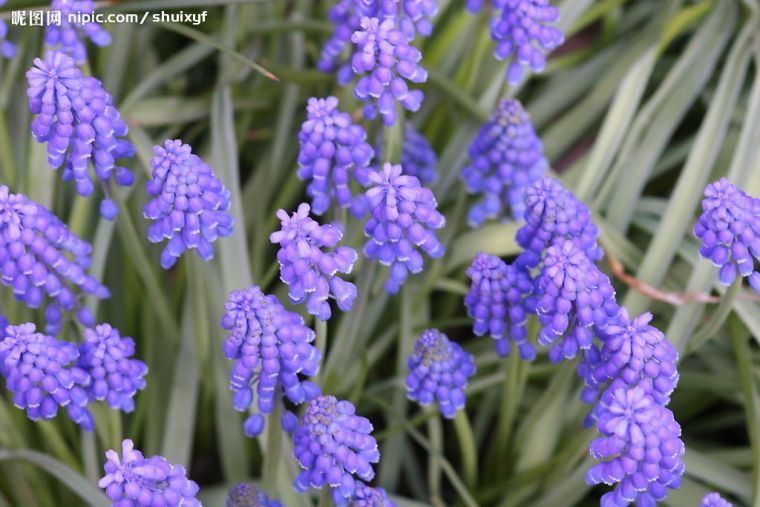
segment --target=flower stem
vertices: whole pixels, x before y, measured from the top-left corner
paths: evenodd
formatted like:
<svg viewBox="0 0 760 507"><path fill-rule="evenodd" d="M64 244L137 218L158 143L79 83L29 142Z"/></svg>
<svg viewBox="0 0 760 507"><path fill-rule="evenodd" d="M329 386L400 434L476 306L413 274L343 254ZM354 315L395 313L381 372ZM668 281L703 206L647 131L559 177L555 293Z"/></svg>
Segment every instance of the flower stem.
<svg viewBox="0 0 760 507"><path fill-rule="evenodd" d="M470 490L476 490L477 482L477 477L478 453L477 446L471 425L466 410L462 409L457 411L454 420L454 425L461 453L463 476L465 483Z"/></svg>
<svg viewBox="0 0 760 507"><path fill-rule="evenodd" d="M274 491L276 488L277 475L280 464L280 458L282 443L282 430L279 422L282 411L282 403L276 402L273 410L267 418L266 437L266 448L264 454L263 470L262 477L265 488L269 491Z"/></svg>
<svg viewBox="0 0 760 507"><path fill-rule="evenodd" d="M321 319L315 318L315 330L316 336L315 341L315 345L320 352L320 366L319 371L315 379L316 384L320 384L320 378L322 375L322 368L325 363L325 359L327 354L327 321L322 321Z"/></svg>
<svg viewBox="0 0 760 507"><path fill-rule="evenodd" d="M431 448L435 451L429 454L429 460L428 480L430 491L430 501L432 505L442 505L441 488L441 475L442 471L441 458L443 454L443 430L439 414L436 414L428 418L427 424L428 428L428 436ZM436 411L435 404L428 409Z"/></svg>
<svg viewBox="0 0 760 507"><path fill-rule="evenodd" d="M319 497L318 507L330 507L332 504L332 499L330 487L326 486L321 490Z"/></svg>

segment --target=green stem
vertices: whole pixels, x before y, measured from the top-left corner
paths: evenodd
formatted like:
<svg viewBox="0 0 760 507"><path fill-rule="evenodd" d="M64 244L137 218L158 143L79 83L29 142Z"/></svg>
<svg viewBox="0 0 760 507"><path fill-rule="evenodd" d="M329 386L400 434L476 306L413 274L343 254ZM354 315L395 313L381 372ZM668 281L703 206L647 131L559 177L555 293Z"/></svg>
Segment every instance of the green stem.
<svg viewBox="0 0 760 507"><path fill-rule="evenodd" d="M112 409L107 412L109 412L109 421L112 449L120 449L123 438L123 430L122 426L121 411Z"/></svg>
<svg viewBox="0 0 760 507"><path fill-rule="evenodd" d="M742 284L742 278L738 277L729 288L721 299L720 304L706 324L694 335L690 342L685 343L687 352L691 352L698 349L716 333L729 317L733 308L733 304L741 290Z"/></svg>
<svg viewBox="0 0 760 507"><path fill-rule="evenodd" d="M272 413L267 417L266 440L266 448L264 454L263 470L262 475L263 482L268 491L274 491L276 487L277 476L280 465L280 460L282 441L282 430L280 426L280 419L282 412L282 403L276 402Z"/></svg>
<svg viewBox="0 0 760 507"><path fill-rule="evenodd" d="M0 111L0 156L2 157L3 175L7 184L10 188L15 188L16 172L16 168L10 139L8 131L5 111Z"/></svg>
<svg viewBox="0 0 760 507"><path fill-rule="evenodd" d="M434 452L429 453L429 458L428 481L430 492L430 501L432 505L437 506L443 505L441 491L441 475L442 471L441 456L443 456L443 431L440 416L436 414L429 418L427 422L430 445ZM437 407L434 405L428 409L435 412Z"/></svg>
<svg viewBox="0 0 760 507"><path fill-rule="evenodd" d="M466 411L463 409L457 411L454 420L454 425L462 457L462 464L463 476L465 483L470 490L477 490L477 476L478 452L473 431Z"/></svg>

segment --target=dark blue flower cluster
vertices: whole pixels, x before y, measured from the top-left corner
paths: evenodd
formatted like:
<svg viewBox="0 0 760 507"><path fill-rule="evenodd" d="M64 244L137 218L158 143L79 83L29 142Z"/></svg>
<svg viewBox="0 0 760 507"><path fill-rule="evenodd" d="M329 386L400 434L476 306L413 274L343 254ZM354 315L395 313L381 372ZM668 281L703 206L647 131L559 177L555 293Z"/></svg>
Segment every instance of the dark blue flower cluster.
<svg viewBox="0 0 760 507"><path fill-rule="evenodd" d="M86 42L82 40L85 35L97 46L108 46L111 42L111 36L101 25L93 21L82 23L71 22L69 15L94 14L96 7L95 0L53 0L49 10L60 13L60 23L47 23L45 34L45 42L52 46L62 45L62 50L74 58L77 64L85 63L87 59Z"/></svg>
<svg viewBox="0 0 760 507"><path fill-rule="evenodd" d="M14 57L16 53L16 45L7 40L8 30L7 24L4 20L0 20L0 53L5 58L9 59ZM0 7L6 3L6 0L0 0Z"/></svg>
<svg viewBox="0 0 760 507"><path fill-rule="evenodd" d="M727 285L733 283L738 273L742 277L747 277L750 284L756 292L760 292L760 269L755 264L760 261L760 200L747 194L723 177L705 188L701 214L694 228L694 234L703 241L699 251L701 256L712 261L716 266L720 267L719 277L722 284Z"/></svg>
<svg viewBox="0 0 760 507"><path fill-rule="evenodd" d="M533 282L527 270L504 262L498 257L479 252L467 271L467 275L471 280L470 289L464 300L469 316L474 320L473 331L478 337L488 334L496 340L496 350L500 356L505 357L510 353L510 340L517 346L521 357L526 360L533 360L536 355L535 347L527 340L526 322L527 318L526 299L533 291Z"/></svg>
<svg viewBox="0 0 760 507"><path fill-rule="evenodd" d="M106 452L107 461L104 465L105 476L99 480L98 485L102 488L114 507L153 507L162 506L201 507L201 502L196 498L199 488L194 481L187 479L184 467L172 464L159 455L145 458L141 452L135 449L132 440L127 439L122 442L122 454L112 449Z"/></svg>
<svg viewBox="0 0 760 507"><path fill-rule="evenodd" d="M407 366L410 371L406 378L407 398L426 406L437 400L440 411L444 417L451 419L465 404L465 391L468 380L476 371L472 356L464 351L459 345L449 340L447 336L436 329L428 329L421 333L415 345L413 353L408 359Z"/></svg>
<svg viewBox="0 0 760 507"><path fill-rule="evenodd" d="M548 247L558 239L564 238L570 240L593 262L603 258L603 252L596 240L599 233L597 226L591 221L591 215L587 206L579 200L558 181L552 178L546 177L538 180L524 191L526 207L524 216L526 224L517 231L515 239L524 250L517 259L515 264L532 268L538 266Z"/></svg>
<svg viewBox="0 0 760 507"><path fill-rule="evenodd" d="M349 503L349 507L397 507L397 504L388 498L387 493L383 488L372 488L361 482L355 489L354 495Z"/></svg>
<svg viewBox="0 0 760 507"><path fill-rule="evenodd" d="M148 371L146 364L138 359L131 359L135 352L135 344L131 337L121 337L119 331L107 324L103 324L91 329L86 329L84 333L84 342L80 345L78 366L89 373L91 380L88 390L92 399L105 400L111 408L127 412L134 411L134 396L138 390L142 390L146 385L144 378Z"/></svg>
<svg viewBox="0 0 760 507"><path fill-rule="evenodd" d="M264 294L259 287L253 286L246 290L233 291L225 304L225 312L220 325L229 332L223 347L224 354L234 362L230 377L230 387L234 393L234 407L241 412L248 410L254 400L254 388L258 397L257 404L259 413L252 414L245 422L244 428L247 436L256 436L263 430L264 422L263 414L269 414L282 395L297 405L309 400L320 394L319 388L310 381L301 380L298 376L315 376L319 368L320 351L311 344L315 336L313 331L305 326L302 317L285 309L275 296ZM283 426L286 431L294 430L291 417L283 417Z"/></svg>
<svg viewBox="0 0 760 507"><path fill-rule="evenodd" d="M75 65L71 57L60 51L50 51L44 60L38 58L34 60L34 66L27 72L29 105L31 112L36 116L31 125L33 135L38 143L47 143L48 162L55 169L63 166L63 179L75 181L77 193L88 197L94 190L94 184L89 168L91 163L104 191L105 199L101 202L100 211L103 217L110 220L117 215L118 209L109 196L111 178L117 185L130 186L135 178L127 168L115 165L116 159L131 157L134 153L134 147L125 138L128 129L114 105L111 95L104 90L101 82L93 77L85 77Z"/></svg>
<svg viewBox="0 0 760 507"><path fill-rule="evenodd" d="M304 492L312 488L321 489L324 485L330 486L334 502L339 506L344 506L353 498L362 481L371 481L375 474L371 464L379 462L380 455L375 438L370 435L373 429L369 419L355 415L355 408L349 401L338 401L334 396L319 396L310 402L302 418L302 423L293 436L294 456L303 469L294 482L295 491Z"/></svg>
<svg viewBox="0 0 760 507"><path fill-rule="evenodd" d="M558 22L559 18L559 9L550 5L548 0L492 0L494 8L499 9L491 24L491 35L496 44L494 55L499 60L512 58L507 73L509 84L516 85L523 78L524 66L529 66L534 73L543 71L546 61L544 53L552 50L564 42L564 36L560 30L546 24ZM466 0L466 7L471 12L477 12L483 5L483 0Z"/></svg>
<svg viewBox="0 0 760 507"><path fill-rule="evenodd" d="M51 419L57 415L59 407L66 407L69 417L84 429L90 431L94 428L94 419L86 407L90 401L88 389L91 379L87 372L75 364L79 355L76 345L36 332L35 324L27 323L17 326L6 326L4 339L0 343L0 372L6 379L7 388L13 395L13 402L16 407L25 410L30 420Z"/></svg>
<svg viewBox="0 0 760 507"><path fill-rule="evenodd" d="M423 135L418 132L410 122L406 122L401 154L401 165L404 169L405 174L417 177L422 184L429 184L434 182L437 178L437 156L429 142Z"/></svg>
<svg viewBox="0 0 760 507"><path fill-rule="evenodd" d="M380 171L370 174L370 179L373 185L366 193L370 214L370 218L365 225L364 232L368 239L364 247L364 252L368 259L378 259L382 264L390 266L390 276L385 285L387 291L392 294L398 291L410 272L419 273L423 267L423 258L418 248L434 259L444 255L445 249L436 236L434 230L445 226L445 218L436 210L437 204L432 191L421 186L417 177L404 175L401 166L386 163Z"/></svg>
<svg viewBox="0 0 760 507"><path fill-rule="evenodd" d="M40 307L47 296L51 301L45 309L46 331L52 334L59 333L64 311L76 310L76 316L84 326L94 325L94 318L89 310L79 305L78 292L101 298L110 297L108 289L86 273L91 263L91 245L74 235L52 212L41 205L30 200L24 195L10 193L8 187L0 184L0 272L2 283L12 288L15 297L32 308Z"/></svg>
<svg viewBox="0 0 760 507"><path fill-rule="evenodd" d="M482 126L469 147L470 164L462 170L462 177L470 191L482 195L482 200L471 208L468 217L469 225L478 226L488 219L504 217L504 211L507 207L513 219L523 219L526 210L525 197L526 189L543 176L549 166L543 152L543 143L534 130L527 113L517 100L502 100L488 122Z"/></svg>
<svg viewBox="0 0 760 507"><path fill-rule="evenodd" d="M327 299L332 296L341 310L346 311L350 310L357 295L357 290L355 285L340 278L337 274L350 274L358 255L353 248L341 246L335 247L342 238L341 226L321 225L309 217L310 205L302 203L291 217L285 210L279 210L276 215L281 221L281 230L270 234L270 242L281 245L277 255L282 281L288 286L290 299L295 305L306 301L308 312L321 320L330 320L331 309ZM334 248L334 252L324 252L322 248Z"/></svg>
<svg viewBox="0 0 760 507"><path fill-rule="evenodd" d="M700 507L732 507L732 504L724 499L717 492L707 493L703 498L701 502Z"/></svg>
<svg viewBox="0 0 760 507"><path fill-rule="evenodd" d="M352 179L365 188L368 184L369 165L374 154L372 147L366 141L367 135L363 127L352 122L350 115L337 109L338 99L332 96L325 99L310 98L307 107L308 116L299 133L300 150L298 159L299 165L298 175L301 179L310 181L306 192L312 199L312 207L315 214L322 215L327 212L334 198L340 208L350 208L353 214L358 217L364 216L365 208L363 198L354 195L351 188Z"/></svg>
<svg viewBox="0 0 760 507"><path fill-rule="evenodd" d="M155 146L153 150L155 155L151 160L152 178L147 185L147 195L155 197L144 206L144 218L156 221L148 228L148 240L154 243L169 240L161 255L161 264L164 269L172 267L186 250L195 249L202 260L207 261L213 257L213 242L219 237L231 236L233 231L233 220L227 211L230 207L229 192L207 164L191 152L191 147L178 140L166 140L163 146Z"/></svg>
<svg viewBox="0 0 760 507"><path fill-rule="evenodd" d="M270 499L266 492L256 486L246 483L240 483L230 488L227 497L225 507L283 507L281 502Z"/></svg>

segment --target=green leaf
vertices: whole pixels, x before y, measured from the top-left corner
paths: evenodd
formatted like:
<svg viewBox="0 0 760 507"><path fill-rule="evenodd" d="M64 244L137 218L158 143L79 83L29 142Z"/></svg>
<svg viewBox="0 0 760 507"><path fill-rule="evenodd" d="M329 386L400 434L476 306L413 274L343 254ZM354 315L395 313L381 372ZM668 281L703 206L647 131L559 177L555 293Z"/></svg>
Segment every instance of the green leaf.
<svg viewBox="0 0 760 507"><path fill-rule="evenodd" d="M481 251L490 254L504 257L518 254L522 250L516 243L514 238L517 231L523 224L519 222L509 222L500 224L489 224L462 234L456 239L451 249L451 253L445 269L447 273L465 264L469 264L474 259L476 254Z"/></svg>

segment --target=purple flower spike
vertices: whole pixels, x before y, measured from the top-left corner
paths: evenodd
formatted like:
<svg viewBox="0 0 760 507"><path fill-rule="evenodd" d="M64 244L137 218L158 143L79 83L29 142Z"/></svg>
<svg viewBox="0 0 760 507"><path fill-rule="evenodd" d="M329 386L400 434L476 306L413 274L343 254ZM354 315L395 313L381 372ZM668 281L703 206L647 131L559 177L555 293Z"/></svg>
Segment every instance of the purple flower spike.
<svg viewBox="0 0 760 507"><path fill-rule="evenodd" d="M133 398L137 391L144 389L146 383L143 377L147 374L148 368L144 362L131 358L135 351L134 341L129 337L122 338L116 329L107 324L103 324L91 329L86 329L84 333L84 341L79 348L80 355L78 366L90 374L92 381L88 389L92 398L99 400L106 400L111 408L127 412L134 411L134 402Z"/></svg>
<svg viewBox="0 0 760 507"><path fill-rule="evenodd" d="M82 14L93 15L97 6L93 0L53 0L50 7L51 11L60 13L60 24L50 23L46 26L45 37L45 42L52 46L61 45L63 50L75 60L77 64L84 64L88 58L84 38L88 38L97 46L102 47L111 44L111 36L101 25L95 22L79 23L70 21L69 16Z"/></svg>
<svg viewBox="0 0 760 507"><path fill-rule="evenodd" d="M379 260L381 264L390 266L390 276L385 285L386 290L393 295L398 291L410 272L419 273L423 267L423 258L418 248L434 259L440 257L445 253L445 248L436 237L434 230L445 226L445 218L436 210L437 204L432 191L421 186L417 178L403 174L401 165L386 163L381 171L369 174L373 185L366 193L371 216L363 229L368 239L363 249L367 258Z"/></svg>
<svg viewBox="0 0 760 507"><path fill-rule="evenodd" d="M230 207L229 192L215 175L212 168L191 152L191 147L178 140L166 140L163 146L155 146L153 150L155 155L151 160L152 178L147 184L147 195L155 197L144 206L145 219L156 220L148 229L148 240L154 243L169 240L161 255L161 264L164 269L170 269L187 249L195 249L202 260L207 261L213 257L213 242L219 237L231 237L233 230L233 220L227 211Z"/></svg>
<svg viewBox="0 0 760 507"><path fill-rule="evenodd" d="M363 199L354 196L350 186L352 179L365 188L368 184L368 167L374 154L372 147L366 142L367 134L362 126L353 123L350 115L337 109L338 99L332 96L325 99L310 98L307 107L308 115L299 132L300 151L298 159L299 167L298 175L303 180L311 180L306 191L312 199L312 208L315 214L322 215L330 208L333 198L341 208L350 208L353 214L359 218L365 213Z"/></svg>
<svg viewBox="0 0 760 507"><path fill-rule="evenodd" d="M385 125L393 125L396 120L395 102L399 101L406 109L413 112L418 110L424 97L420 90L409 90L407 82L422 83L427 80L427 71L418 64L422 56L418 49L410 45L407 36L397 28L396 18L380 19L376 17L363 17L359 29L352 34L351 40L357 47L352 59L352 69L357 76L361 76L354 90L354 94L357 99L368 104L364 108L365 118L372 119L379 113Z"/></svg>
<svg viewBox="0 0 760 507"><path fill-rule="evenodd" d="M671 411L655 402L641 387L628 387L621 381L615 381L602 397L597 427L601 436L591 443L590 452L594 458L604 460L589 469L586 474L586 482L591 485L603 483L610 485L618 483L613 491L605 494L601 500L601 505L607 507L625 507L632 503L643 506L653 506L667 496L667 490L679 488L684 468L682 457L684 445L680 438L681 430Z"/></svg>
<svg viewBox="0 0 760 507"><path fill-rule="evenodd" d="M526 222L516 233L516 241L525 251L518 256L515 264L532 268L538 266L547 248L559 238L571 240L592 262L603 258L603 251L596 241L599 232L596 226L591 220L591 215L588 207L562 186L560 182L552 178L545 177L538 180L525 190L526 208L524 217Z"/></svg>
<svg viewBox="0 0 760 507"><path fill-rule="evenodd" d="M274 295L266 296L259 287L253 286L246 290L233 291L225 304L226 313L222 317L221 326L230 332L222 348L227 358L235 361L230 376L230 387L233 392L233 404L238 411L246 411L254 401L254 388L258 396L257 405L260 413L269 414L283 393L293 404L300 404L319 395L319 388L311 382L299 379L299 375L312 377L318 373L320 352L311 344L315 336L313 331L305 326L302 317L285 309ZM249 417L245 424L246 435L255 436L263 430L264 418L258 413ZM288 419L283 419L283 426L286 431L292 430Z"/></svg>
<svg viewBox="0 0 760 507"><path fill-rule="evenodd" d="M724 499L716 492L712 492L704 496L701 502L700 507L732 507L732 504Z"/></svg>
<svg viewBox="0 0 760 507"><path fill-rule="evenodd" d="M471 355L463 351L459 345L449 340L446 335L435 329L430 329L422 332L407 363L410 373L406 376L407 397L425 406L437 400L441 415L452 420L458 410L465 407L465 391L469 377L475 373L475 365Z"/></svg>
<svg viewBox="0 0 760 507"><path fill-rule="evenodd" d="M760 293L760 270L755 266L760 260L760 200L747 194L723 177L705 188L702 204L703 211L694 229L695 235L702 240L699 254L720 268L719 278L722 284L729 285L733 283L737 275L748 278L750 284L755 291Z"/></svg>
<svg viewBox="0 0 760 507"><path fill-rule="evenodd" d="M103 87L100 81L92 77L85 77L77 67L71 57L60 51L50 51L44 60L38 58L34 60L34 65L26 74L29 86L27 93L31 112L36 116L31 125L33 136L38 143L47 143L48 163L55 169L63 167L62 180L75 182L77 192L83 196L89 196L95 189L90 170L91 163L108 202L111 178L119 186L130 186L135 179L128 168L116 166L116 159L133 157L134 147L125 139L128 129L114 105L112 97ZM110 202L101 207L104 218L113 219L115 215L115 206Z"/></svg>
<svg viewBox="0 0 760 507"><path fill-rule="evenodd" d="M9 323L7 319L2 315L0 315L0 341L2 341L6 336L6 328L8 327Z"/></svg>
<svg viewBox="0 0 760 507"><path fill-rule="evenodd" d="M479 226L488 219L495 219L504 216L504 208L508 208L512 219L523 219L526 210L525 197L526 189L543 176L549 166L543 152L543 144L533 128L528 115L517 100L502 100L490 120L478 131L469 148L470 164L463 169L462 176L470 192L482 195L483 199L470 209L468 220L471 226Z"/></svg>
<svg viewBox="0 0 760 507"><path fill-rule="evenodd" d="M112 506L125 507L149 507L164 506L201 507L201 502L196 498L199 488L195 482L187 478L184 467L172 464L160 456L145 458L141 452L135 449L132 440L127 439L122 442L122 453L121 458L116 450L108 450L106 454L107 460L104 466L105 476L99 480L98 485L112 502Z"/></svg>
<svg viewBox="0 0 760 507"><path fill-rule="evenodd" d="M72 311L84 326L94 325L94 318L88 310L80 306L78 300L81 292L102 299L110 296L108 289L86 273L91 263L91 245L75 235L46 208L21 194L11 194L6 186L0 185L0 274L2 283L12 288L15 297L32 308L40 307L47 297L51 300L46 309L46 332L56 335L60 330L64 311Z"/></svg>
<svg viewBox="0 0 760 507"><path fill-rule="evenodd" d="M16 53L16 45L7 40L8 30L7 24L4 20L0 20L0 54L4 57L8 59L13 58ZM6 3L6 0L0 0L0 7Z"/></svg>
<svg viewBox="0 0 760 507"><path fill-rule="evenodd" d="M331 296L335 299L339 308L344 311L350 310L357 295L357 290L355 285L340 278L337 274L350 274L358 255L356 251L349 247L335 247L342 238L342 231L339 226L321 225L309 217L310 206L302 202L293 216L289 216L285 210L279 210L276 215L281 221L281 230L270 234L270 242L281 245L276 257L280 266L281 280L288 286L290 299L295 305L306 301L308 312L323 321L330 320L331 310L327 300ZM336 248L332 253L323 252L321 248Z"/></svg>
<svg viewBox="0 0 760 507"><path fill-rule="evenodd" d="M262 490L256 486L246 483L240 483L230 488L226 502L225 507L283 507L281 502L274 500L270 500L269 496Z"/></svg>
<svg viewBox="0 0 760 507"><path fill-rule="evenodd" d="M326 485L331 488L334 502L339 506L347 505L357 489L357 481L354 476L363 481L370 481L375 475L371 464L379 461L380 455L375 437L370 436L373 428L368 419L355 415L355 408L349 401L338 401L334 396L319 396L311 401L302 418L302 423L293 436L294 449L293 454L303 470L295 479L294 487L297 492L305 492L312 488L320 489Z"/></svg>
<svg viewBox="0 0 760 507"><path fill-rule="evenodd" d="M479 252L467 272L468 277L472 280L470 290L464 300L469 316L474 319L473 331L478 337L488 334L496 340L496 350L501 357L506 357L510 351L510 340L517 345L521 357L526 360L533 360L536 355L535 347L527 340L526 322L527 318L526 307L526 299L533 291L533 282L528 271L519 267L507 264L498 257Z"/></svg>
<svg viewBox="0 0 760 507"><path fill-rule="evenodd" d="M353 496L348 505L351 507L397 507L397 504L392 501L388 498L387 493L383 488L373 488L362 483L358 483Z"/></svg>
<svg viewBox="0 0 760 507"><path fill-rule="evenodd" d="M56 416L59 407L66 407L69 417L84 429L90 432L94 427L94 419L86 407L90 401L87 388L91 378L86 371L74 365L78 357L77 346L37 332L34 324L28 323L17 326L8 326L5 331L6 335L0 343L0 372L6 379L7 388L13 395L13 402L15 406L26 411L30 420L50 419Z"/></svg>
<svg viewBox="0 0 760 507"><path fill-rule="evenodd" d="M535 72L543 72L546 62L544 52L549 52L561 44L565 38L559 29L546 25L559 21L559 9L550 5L548 0L494 0L494 6L501 9L491 24L491 33L493 40L497 43L494 53L497 60L512 59L507 72L509 84L516 85L522 79L524 66L528 66ZM468 0L468 8L473 11L480 3Z"/></svg>
<svg viewBox="0 0 760 507"><path fill-rule="evenodd" d="M410 122L406 122L401 155L401 164L406 174L417 177L422 184L429 184L434 182L437 178L437 155L426 138L416 130Z"/></svg>
<svg viewBox="0 0 760 507"><path fill-rule="evenodd" d="M541 346L553 345L549 352L550 361L554 362L574 358L579 349L590 349L593 341L592 326L603 327L618 314L619 308L616 302L614 290L608 278L569 240L560 240L548 249L543 268L536 282L535 292L529 305L535 309L542 327L537 338Z"/></svg>

